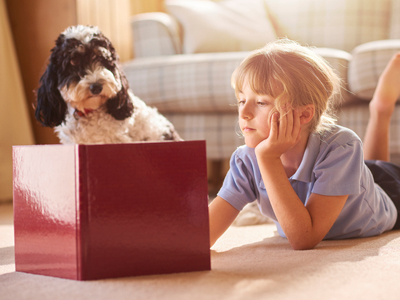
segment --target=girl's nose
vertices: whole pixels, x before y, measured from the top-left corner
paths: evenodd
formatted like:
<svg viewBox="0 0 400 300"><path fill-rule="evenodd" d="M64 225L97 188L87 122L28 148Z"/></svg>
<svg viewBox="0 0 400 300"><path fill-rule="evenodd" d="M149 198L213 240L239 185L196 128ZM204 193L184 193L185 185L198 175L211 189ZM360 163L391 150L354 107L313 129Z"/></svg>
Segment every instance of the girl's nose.
<svg viewBox="0 0 400 300"><path fill-rule="evenodd" d="M239 109L239 117L243 119L250 119L254 116L253 115L251 108L251 103L247 102Z"/></svg>

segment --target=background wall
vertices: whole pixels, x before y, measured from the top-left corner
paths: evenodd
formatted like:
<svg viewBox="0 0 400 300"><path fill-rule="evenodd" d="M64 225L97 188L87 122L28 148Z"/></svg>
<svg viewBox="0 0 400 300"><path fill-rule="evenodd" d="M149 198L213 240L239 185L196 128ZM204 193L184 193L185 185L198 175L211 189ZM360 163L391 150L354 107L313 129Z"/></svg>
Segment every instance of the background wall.
<svg viewBox="0 0 400 300"><path fill-rule="evenodd" d="M148 12L161 11L165 11L164 4L164 0L130 0L131 6L131 15L135 15L135 14Z"/></svg>
<svg viewBox="0 0 400 300"><path fill-rule="evenodd" d="M4 201L9 201L12 197L12 145L28 145L34 143L26 102L21 76L8 18L5 2L4 0L0 0L0 89L1 93L0 102L0 203Z"/></svg>

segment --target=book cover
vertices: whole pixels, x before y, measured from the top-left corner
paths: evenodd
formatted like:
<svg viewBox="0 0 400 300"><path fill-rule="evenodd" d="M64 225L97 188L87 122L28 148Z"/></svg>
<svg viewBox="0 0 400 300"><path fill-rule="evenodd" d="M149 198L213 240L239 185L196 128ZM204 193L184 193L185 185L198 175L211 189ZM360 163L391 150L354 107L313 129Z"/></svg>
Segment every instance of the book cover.
<svg viewBox="0 0 400 300"><path fill-rule="evenodd" d="M101 145L54 145L14 147L14 171L16 258L17 271L81 280L205 270L210 270L206 158L204 141L189 141Z"/></svg>

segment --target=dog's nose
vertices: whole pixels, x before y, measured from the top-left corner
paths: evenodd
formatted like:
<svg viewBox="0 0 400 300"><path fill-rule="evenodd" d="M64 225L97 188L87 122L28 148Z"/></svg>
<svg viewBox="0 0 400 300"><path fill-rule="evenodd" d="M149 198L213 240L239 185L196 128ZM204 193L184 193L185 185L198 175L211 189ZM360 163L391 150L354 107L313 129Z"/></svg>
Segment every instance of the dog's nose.
<svg viewBox="0 0 400 300"><path fill-rule="evenodd" d="M90 90L92 94L97 95L101 93L102 89L102 84L98 83L95 83L90 85Z"/></svg>

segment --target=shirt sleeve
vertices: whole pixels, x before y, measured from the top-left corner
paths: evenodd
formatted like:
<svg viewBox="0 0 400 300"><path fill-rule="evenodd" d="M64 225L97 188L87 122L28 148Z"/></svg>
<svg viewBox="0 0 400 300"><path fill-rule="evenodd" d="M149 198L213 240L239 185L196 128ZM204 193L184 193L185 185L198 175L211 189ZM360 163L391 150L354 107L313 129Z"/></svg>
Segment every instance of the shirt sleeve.
<svg viewBox="0 0 400 300"><path fill-rule="evenodd" d="M355 140L338 146L327 154L323 160L317 163L314 168L315 182L312 192L318 194L332 196L347 195L360 193L361 185L361 176L364 165L362 146L361 141Z"/></svg>
<svg viewBox="0 0 400 300"><path fill-rule="evenodd" d="M256 197L254 189L255 188L253 176L251 176L243 161L235 152L232 156L230 162L230 169L227 173L222 187L218 193L218 195L238 210L242 210L246 204L250 203L255 201Z"/></svg>

